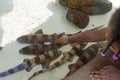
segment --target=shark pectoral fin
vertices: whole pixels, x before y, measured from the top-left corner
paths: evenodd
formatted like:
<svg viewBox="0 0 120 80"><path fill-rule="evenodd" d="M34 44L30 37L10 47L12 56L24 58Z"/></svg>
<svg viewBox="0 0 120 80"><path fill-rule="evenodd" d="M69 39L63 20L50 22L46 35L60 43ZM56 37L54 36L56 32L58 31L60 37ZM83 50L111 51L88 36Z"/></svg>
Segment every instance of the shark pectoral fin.
<svg viewBox="0 0 120 80"><path fill-rule="evenodd" d="M67 60L70 62L74 61L73 60L73 57L71 57Z"/></svg>
<svg viewBox="0 0 120 80"><path fill-rule="evenodd" d="M31 64L29 59L24 59L23 63L24 62L26 62L28 66L26 69L27 72L28 70L28 72L32 70L33 67L32 64Z"/></svg>
<svg viewBox="0 0 120 80"><path fill-rule="evenodd" d="M26 71L30 72L31 71L33 67L29 67L25 69L27 70Z"/></svg>
<svg viewBox="0 0 120 80"><path fill-rule="evenodd" d="M42 29L40 29L38 30L33 34L43 34L43 33Z"/></svg>
<svg viewBox="0 0 120 80"><path fill-rule="evenodd" d="M69 70L73 67L75 63L68 65Z"/></svg>
<svg viewBox="0 0 120 80"><path fill-rule="evenodd" d="M28 62L30 60L28 59L24 59L23 62Z"/></svg>

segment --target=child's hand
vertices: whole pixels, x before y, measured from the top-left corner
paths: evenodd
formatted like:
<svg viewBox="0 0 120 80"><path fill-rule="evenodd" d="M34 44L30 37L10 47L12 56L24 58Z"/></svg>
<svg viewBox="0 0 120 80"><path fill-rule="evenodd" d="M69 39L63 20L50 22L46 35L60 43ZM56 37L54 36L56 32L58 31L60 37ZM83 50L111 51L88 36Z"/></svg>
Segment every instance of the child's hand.
<svg viewBox="0 0 120 80"><path fill-rule="evenodd" d="M117 68L113 66L107 66L103 68L98 71L93 71L91 75L89 76L93 79L91 80L120 80L120 70Z"/></svg>
<svg viewBox="0 0 120 80"><path fill-rule="evenodd" d="M55 40L55 44L59 46L67 45L69 43L68 38L68 36L64 35L58 39Z"/></svg>

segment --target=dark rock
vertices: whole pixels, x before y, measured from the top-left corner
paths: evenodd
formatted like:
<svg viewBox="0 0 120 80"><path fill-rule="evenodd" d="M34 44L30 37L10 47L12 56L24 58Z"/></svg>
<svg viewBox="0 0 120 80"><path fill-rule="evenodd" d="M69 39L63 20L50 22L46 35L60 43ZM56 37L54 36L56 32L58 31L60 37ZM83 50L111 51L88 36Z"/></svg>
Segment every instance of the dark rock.
<svg viewBox="0 0 120 80"><path fill-rule="evenodd" d="M85 14L77 10L71 9L69 9L66 16L66 19L71 22L78 26L78 27L82 29L86 27L88 24L89 20L89 16L88 16Z"/></svg>
<svg viewBox="0 0 120 80"><path fill-rule="evenodd" d="M95 5L91 6L84 6L79 9L79 11L80 11L86 14L91 15L97 15L104 14L108 12L112 9L112 3L111 2L107 0L104 0L100 2Z"/></svg>
<svg viewBox="0 0 120 80"><path fill-rule="evenodd" d="M59 0L59 3L64 6L67 7L78 10L85 13L89 15L93 15L104 14L108 12L112 9L112 3L108 0Z"/></svg>

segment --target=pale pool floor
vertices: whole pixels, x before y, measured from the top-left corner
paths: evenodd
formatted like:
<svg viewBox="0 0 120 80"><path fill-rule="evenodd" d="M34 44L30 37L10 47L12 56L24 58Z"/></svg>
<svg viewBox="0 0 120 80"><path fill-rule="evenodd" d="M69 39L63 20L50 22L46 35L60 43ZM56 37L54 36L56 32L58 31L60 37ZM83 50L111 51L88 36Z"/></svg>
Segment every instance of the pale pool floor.
<svg viewBox="0 0 120 80"><path fill-rule="evenodd" d="M7 3L6 7L5 5L6 12L4 13L1 12L3 11L0 11L0 41L0 45L4 47L0 52L0 72L7 70L17 65L22 62L25 58L31 58L35 56L20 55L18 51L23 47L27 45L28 44L21 44L16 41L17 38L22 35L32 33L39 29L42 29L46 34L59 33L64 32L69 33L73 33L81 30L83 31L87 30L103 25L107 26L108 21L111 15L111 13L113 13L116 7L118 7L117 3L118 4L120 4L120 1L118 0L110 0L115 2L113 4L113 9L108 13L103 15L95 16L90 16L90 20L89 24L84 30L80 29L76 26L66 20L66 15L68 8L66 8L60 5L58 1L59 0L0 0L1 1L5 1L2 3ZM71 63L69 62L68 62L63 65L52 71L45 73L41 75L36 76L33 80L59 80L63 78L68 71L67 65ZM4 78L0 78L0 80L27 80L29 76L30 76L36 71L40 70L41 68L41 66L36 66L31 72L27 72L24 70L22 71L6 77ZM67 51L70 50L70 46L66 46L60 49L63 51ZM74 60L72 63L78 58L76 56ZM3 15L1 15L1 14L5 14Z"/></svg>

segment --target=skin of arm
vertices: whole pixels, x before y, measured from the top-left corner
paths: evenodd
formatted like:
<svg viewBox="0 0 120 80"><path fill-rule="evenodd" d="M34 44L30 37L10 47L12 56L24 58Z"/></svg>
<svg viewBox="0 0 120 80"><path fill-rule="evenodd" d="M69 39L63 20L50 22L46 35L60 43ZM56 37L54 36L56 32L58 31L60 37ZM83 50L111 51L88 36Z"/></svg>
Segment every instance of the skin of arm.
<svg viewBox="0 0 120 80"><path fill-rule="evenodd" d="M70 36L68 36L68 42L72 43L77 42L91 42L104 41L106 40L105 35L107 31L108 28L102 28L104 29L96 30L90 30L83 32Z"/></svg>

